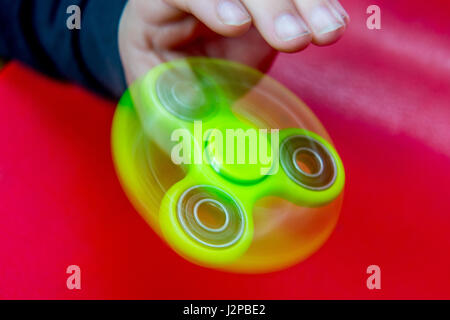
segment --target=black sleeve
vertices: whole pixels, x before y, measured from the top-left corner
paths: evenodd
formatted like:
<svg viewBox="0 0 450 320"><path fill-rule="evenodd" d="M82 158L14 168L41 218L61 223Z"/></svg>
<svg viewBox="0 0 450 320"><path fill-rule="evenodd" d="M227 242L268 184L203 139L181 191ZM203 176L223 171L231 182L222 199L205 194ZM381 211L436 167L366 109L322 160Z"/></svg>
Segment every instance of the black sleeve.
<svg viewBox="0 0 450 320"><path fill-rule="evenodd" d="M100 94L116 98L120 96L126 87L125 79L119 55L118 44L118 26L122 12L127 0L0 0L0 57L8 59L16 59L40 71L60 79L74 81ZM81 10L81 29L69 30L66 23L71 14L67 14L67 8L72 5L77 5Z"/></svg>

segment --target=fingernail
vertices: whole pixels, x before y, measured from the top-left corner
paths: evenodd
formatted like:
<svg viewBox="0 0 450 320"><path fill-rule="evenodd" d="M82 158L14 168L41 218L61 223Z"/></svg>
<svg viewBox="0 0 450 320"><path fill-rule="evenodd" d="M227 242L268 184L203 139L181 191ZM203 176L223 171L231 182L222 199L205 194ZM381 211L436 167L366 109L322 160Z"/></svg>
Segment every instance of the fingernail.
<svg viewBox="0 0 450 320"><path fill-rule="evenodd" d="M320 34L325 34L336 30L344 26L344 21L340 18L333 14L331 6L329 7L322 5L320 5L311 10L309 22L312 28L315 33Z"/></svg>
<svg viewBox="0 0 450 320"><path fill-rule="evenodd" d="M349 15L345 9L342 6L339 1L335 0L329 0L330 5L336 10L341 17L348 20L350 19Z"/></svg>
<svg viewBox="0 0 450 320"><path fill-rule="evenodd" d="M251 19L249 15L245 9L241 5L229 0L224 0L219 3L217 8L219 17L222 22L227 25L235 26L239 26L244 24L250 21Z"/></svg>
<svg viewBox="0 0 450 320"><path fill-rule="evenodd" d="M277 35L281 40L285 41L289 41L294 39L305 35L310 33L308 28L301 18L288 13L284 13L277 17L275 21L275 30Z"/></svg>

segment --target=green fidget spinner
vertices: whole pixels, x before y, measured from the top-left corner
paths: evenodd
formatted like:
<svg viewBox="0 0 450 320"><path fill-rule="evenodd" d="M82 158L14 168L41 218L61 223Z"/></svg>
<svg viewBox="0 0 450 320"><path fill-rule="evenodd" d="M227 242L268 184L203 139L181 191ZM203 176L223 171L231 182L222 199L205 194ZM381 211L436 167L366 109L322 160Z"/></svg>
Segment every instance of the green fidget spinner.
<svg viewBox="0 0 450 320"><path fill-rule="evenodd" d="M252 242L254 234L253 212L255 204L261 199L267 197L283 198L298 206L307 207L320 207L332 202L343 190L345 176L342 162L334 147L326 139L311 131L299 128L276 129L245 115L234 112L233 106L245 103L245 99L265 76L254 69L235 63L217 59L189 58L161 64L131 86L120 102L114 121L112 140L116 168L127 193L140 212L159 211L150 213L150 223L178 253L187 258L203 265L225 268L245 254ZM145 177L154 165L146 164L144 148L164 153L183 173L152 205L146 205L146 199L154 196L150 190L158 183L145 181ZM141 153L132 142L137 139L146 139ZM170 176L173 170L167 170L166 175Z"/></svg>

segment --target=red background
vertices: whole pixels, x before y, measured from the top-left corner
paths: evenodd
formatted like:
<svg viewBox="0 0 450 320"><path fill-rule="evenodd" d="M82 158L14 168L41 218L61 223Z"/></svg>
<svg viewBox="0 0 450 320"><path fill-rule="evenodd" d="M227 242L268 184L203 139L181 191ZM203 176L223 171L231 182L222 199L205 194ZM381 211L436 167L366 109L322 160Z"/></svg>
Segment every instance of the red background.
<svg viewBox="0 0 450 320"><path fill-rule="evenodd" d="M284 271L262 275L230 274L198 267L180 258L162 242L130 205L116 178L110 153L110 130L114 106L74 86L54 82L15 63L8 65L0 74L0 298L134 298L186 299L227 298L233 299L350 298L450 298L450 40L450 3L445 0L414 1L400 0L357 1L343 0L353 20L348 32L338 44L325 48L310 47L306 51L292 55L280 55L270 73L299 95L318 115L334 140L346 167L347 183L342 213L336 229L327 243L309 259ZM71 291L66 288L66 267L73 264L80 265L82 272L82 291ZM381 6L382 30L367 30L365 10L371 3ZM366 268L372 264L381 266L381 290L369 291L366 286Z"/></svg>

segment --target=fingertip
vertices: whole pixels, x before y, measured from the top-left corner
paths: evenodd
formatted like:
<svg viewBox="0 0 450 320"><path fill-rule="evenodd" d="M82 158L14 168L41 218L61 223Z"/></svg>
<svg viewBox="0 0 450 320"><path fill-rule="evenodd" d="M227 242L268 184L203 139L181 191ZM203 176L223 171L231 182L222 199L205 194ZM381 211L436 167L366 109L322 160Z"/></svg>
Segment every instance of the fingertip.
<svg viewBox="0 0 450 320"><path fill-rule="evenodd" d="M312 40L313 44L317 45L318 46L327 46L333 44L339 40L343 35L345 32L346 28L345 24L340 26L336 26L336 29L328 31L323 33L317 34L315 34Z"/></svg>
<svg viewBox="0 0 450 320"><path fill-rule="evenodd" d="M217 2L216 8L216 12L220 25L217 31L221 34L225 36L238 36L243 34L248 31L252 23L252 19L246 8L237 0L222 0Z"/></svg>
<svg viewBox="0 0 450 320"><path fill-rule="evenodd" d="M294 0L300 13L310 28L313 34L313 38L312 42L316 45L321 46L329 45L334 43L342 36L346 29L346 25L348 20L348 15L337 0L333 2L326 0L321 0L317 1L313 0L309 1Z"/></svg>
<svg viewBox="0 0 450 320"><path fill-rule="evenodd" d="M251 17L245 7L241 4L239 0L222 0L218 1L206 0L198 0L194 1L190 0L164 0L176 8L192 15L214 32L227 37L233 37L241 35L248 31L251 25L252 21Z"/></svg>
<svg viewBox="0 0 450 320"><path fill-rule="evenodd" d="M285 41L271 41L270 44L273 48L279 51L287 53L292 53L297 52L303 50L308 47L312 40L312 34L308 33L301 36Z"/></svg>
<svg viewBox="0 0 450 320"><path fill-rule="evenodd" d="M246 33L250 28L252 24L252 23L251 19L239 25L234 25L222 23L215 27L211 27L215 30L214 31L222 35L222 36L231 37L237 37L242 35Z"/></svg>
<svg viewBox="0 0 450 320"><path fill-rule="evenodd" d="M312 33L301 17L297 15L287 12L278 15L274 20L273 25L273 36L269 36L268 42L276 49L283 52L292 52L299 51L307 47L312 40ZM266 33L271 34L267 31L271 28L266 27Z"/></svg>

